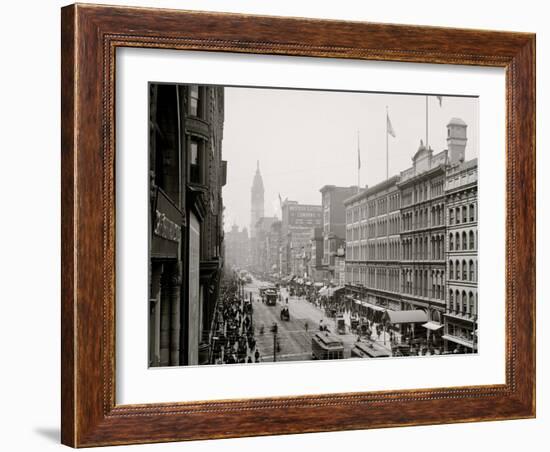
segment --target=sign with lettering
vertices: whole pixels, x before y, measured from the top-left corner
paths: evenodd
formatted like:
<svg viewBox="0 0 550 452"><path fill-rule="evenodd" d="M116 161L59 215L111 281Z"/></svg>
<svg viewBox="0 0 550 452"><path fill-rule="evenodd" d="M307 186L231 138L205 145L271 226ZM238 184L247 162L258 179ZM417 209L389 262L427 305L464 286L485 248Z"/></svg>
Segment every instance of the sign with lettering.
<svg viewBox="0 0 550 452"><path fill-rule="evenodd" d="M179 242L181 239L181 227L171 220L163 213L158 210L156 212L156 220L154 229L154 233L159 236L167 240Z"/></svg>
<svg viewBox="0 0 550 452"><path fill-rule="evenodd" d="M322 207L313 205L301 205L297 204L288 206L288 225L291 226L313 228L322 226Z"/></svg>
<svg viewBox="0 0 550 452"><path fill-rule="evenodd" d="M151 252L152 257L167 258L177 258L180 251L180 245L182 238L182 227L185 221L182 213L171 199L161 190L157 188L152 220L151 229L152 233Z"/></svg>

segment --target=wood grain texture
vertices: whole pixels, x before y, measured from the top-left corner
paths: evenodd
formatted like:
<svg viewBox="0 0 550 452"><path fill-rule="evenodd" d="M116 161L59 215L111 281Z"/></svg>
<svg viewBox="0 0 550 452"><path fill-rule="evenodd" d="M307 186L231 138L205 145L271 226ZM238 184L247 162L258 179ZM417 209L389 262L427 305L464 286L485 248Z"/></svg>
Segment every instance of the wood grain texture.
<svg viewBox="0 0 550 452"><path fill-rule="evenodd" d="M62 9L62 433L62 443L76 447L371 428L534 417L535 409L535 38L532 34L303 19L104 6L78 4ZM504 67L506 71L507 139L506 294L506 383L501 385L202 402L116 406L115 401L115 274L114 73L116 48L124 46L214 51Z"/></svg>

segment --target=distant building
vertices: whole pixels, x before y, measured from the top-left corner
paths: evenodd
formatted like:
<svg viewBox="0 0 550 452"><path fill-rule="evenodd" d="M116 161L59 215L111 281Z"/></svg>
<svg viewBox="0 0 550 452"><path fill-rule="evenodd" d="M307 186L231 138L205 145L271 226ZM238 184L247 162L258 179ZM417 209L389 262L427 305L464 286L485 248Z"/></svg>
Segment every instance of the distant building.
<svg viewBox="0 0 550 452"><path fill-rule="evenodd" d="M332 185L325 185L320 190L322 197L323 221L322 229L323 239L323 247L322 270L324 270L324 279L328 282L335 279L335 267L337 251L345 244L346 236L346 212L344 200L352 196L358 192L358 186L344 187L339 187Z"/></svg>
<svg viewBox="0 0 550 452"><path fill-rule="evenodd" d="M308 262L307 276L315 282L323 282L325 278L325 272L322 265L323 255L323 229L319 227L311 229L310 239L306 247L307 262Z"/></svg>
<svg viewBox="0 0 550 452"><path fill-rule="evenodd" d="M260 175L259 161L257 161L257 166L253 181L251 188L251 210L250 229L251 239L255 239L256 229L256 224L260 218L264 217L264 189L263 180L261 174Z"/></svg>
<svg viewBox="0 0 550 452"><path fill-rule="evenodd" d="M225 246L226 266L230 267L234 269L239 268L241 269L246 268L250 265L249 237L247 228L243 228L240 231L237 225L233 225L230 231L225 233Z"/></svg>
<svg viewBox="0 0 550 452"><path fill-rule="evenodd" d="M270 274L271 272L270 253L273 251L269 248L271 246L269 241L271 232L271 228L273 224L279 221L277 217L260 217L256 223L253 244L254 248L252 253L253 259L252 265L254 270L266 274Z"/></svg>
<svg viewBox="0 0 550 452"><path fill-rule="evenodd" d="M278 219L271 224L270 229L268 233L266 233L266 240L267 256L268 272L273 276L280 276L280 264L281 242L281 234L282 222Z"/></svg>
<svg viewBox="0 0 550 452"><path fill-rule="evenodd" d="M262 176L260 175L259 161L257 161L257 166L253 181L251 188L250 215L250 262L252 266L257 266L260 258L258 254L260 247L256 236L257 232L257 224L260 218L264 217L264 188Z"/></svg>
<svg viewBox="0 0 550 452"><path fill-rule="evenodd" d="M282 252L281 255L281 271L283 276L292 275L303 277L306 271L305 264L305 251L311 236L311 230L317 227L322 227L322 207L319 205L308 205L300 204L295 201L285 200L282 204L282 216L281 239Z"/></svg>

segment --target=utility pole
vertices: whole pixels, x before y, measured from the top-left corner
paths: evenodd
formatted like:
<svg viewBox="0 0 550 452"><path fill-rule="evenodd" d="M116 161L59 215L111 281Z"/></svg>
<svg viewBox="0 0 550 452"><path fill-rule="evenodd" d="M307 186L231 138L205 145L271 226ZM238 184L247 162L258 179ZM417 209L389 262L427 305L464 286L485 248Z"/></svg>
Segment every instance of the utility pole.
<svg viewBox="0 0 550 452"><path fill-rule="evenodd" d="M276 362L277 360L277 341L278 325L275 323L273 326L273 362Z"/></svg>

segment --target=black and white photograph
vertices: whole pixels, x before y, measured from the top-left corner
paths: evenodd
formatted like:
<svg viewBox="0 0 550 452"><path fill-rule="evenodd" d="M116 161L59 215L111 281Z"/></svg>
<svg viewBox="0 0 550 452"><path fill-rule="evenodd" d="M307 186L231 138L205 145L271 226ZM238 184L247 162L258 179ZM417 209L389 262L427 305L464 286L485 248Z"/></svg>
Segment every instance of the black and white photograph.
<svg viewBox="0 0 550 452"><path fill-rule="evenodd" d="M478 195L479 97L466 95L359 92L150 82L148 87L149 143L149 199L148 366L153 367L239 364L252 365L290 361L454 356L478 352L480 333L478 313Z"/></svg>

